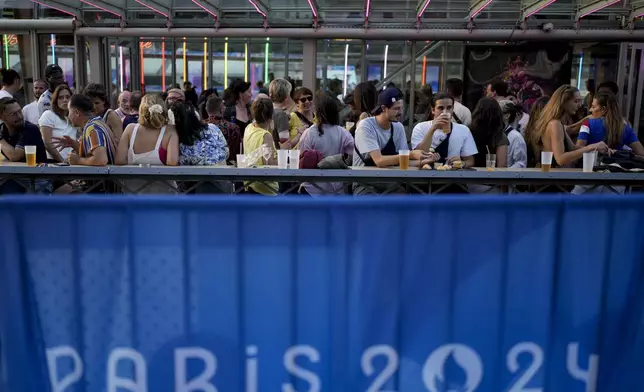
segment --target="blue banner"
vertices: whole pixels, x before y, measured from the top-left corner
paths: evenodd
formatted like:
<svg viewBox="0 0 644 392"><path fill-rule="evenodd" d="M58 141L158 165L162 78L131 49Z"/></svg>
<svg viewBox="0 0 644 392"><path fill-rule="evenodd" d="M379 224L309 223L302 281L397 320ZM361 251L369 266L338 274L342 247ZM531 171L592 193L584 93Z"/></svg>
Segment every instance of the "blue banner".
<svg viewBox="0 0 644 392"><path fill-rule="evenodd" d="M644 363L644 197L501 197L481 197L272 199L257 198L27 198L3 199L0 208L3 235L0 265L0 369L2 385L7 391L142 392L404 391L613 392L641 390L641 368Z"/></svg>

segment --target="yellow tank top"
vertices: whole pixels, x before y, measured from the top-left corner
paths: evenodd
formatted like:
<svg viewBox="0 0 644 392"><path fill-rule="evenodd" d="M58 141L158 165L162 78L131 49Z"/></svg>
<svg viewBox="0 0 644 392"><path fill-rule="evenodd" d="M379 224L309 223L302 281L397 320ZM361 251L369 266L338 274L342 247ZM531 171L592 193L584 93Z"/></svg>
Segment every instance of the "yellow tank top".
<svg viewBox="0 0 644 392"><path fill-rule="evenodd" d="M243 142L244 152L247 155L261 148L264 143L264 136L271 133L270 132L251 123L247 127L244 132ZM272 196L277 195L278 187L278 182L272 182L261 183L257 182L249 182L245 182L245 188L249 187L260 194ZM262 157L261 162L257 162L257 165L264 164Z"/></svg>

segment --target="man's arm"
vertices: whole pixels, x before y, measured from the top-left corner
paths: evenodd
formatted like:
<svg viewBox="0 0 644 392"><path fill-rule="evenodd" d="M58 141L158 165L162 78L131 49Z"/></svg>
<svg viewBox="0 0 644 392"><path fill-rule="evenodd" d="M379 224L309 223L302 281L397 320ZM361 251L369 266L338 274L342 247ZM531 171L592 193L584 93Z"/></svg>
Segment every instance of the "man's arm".
<svg viewBox="0 0 644 392"><path fill-rule="evenodd" d="M79 158L79 163L77 164L88 166L106 166L108 163L108 159L107 152L105 147L99 146L92 151L88 157L83 158Z"/></svg>
<svg viewBox="0 0 644 392"><path fill-rule="evenodd" d="M3 139L0 142L2 154L6 157L12 162L19 162L24 161L25 155L24 148L17 146L15 148L8 143L7 141Z"/></svg>

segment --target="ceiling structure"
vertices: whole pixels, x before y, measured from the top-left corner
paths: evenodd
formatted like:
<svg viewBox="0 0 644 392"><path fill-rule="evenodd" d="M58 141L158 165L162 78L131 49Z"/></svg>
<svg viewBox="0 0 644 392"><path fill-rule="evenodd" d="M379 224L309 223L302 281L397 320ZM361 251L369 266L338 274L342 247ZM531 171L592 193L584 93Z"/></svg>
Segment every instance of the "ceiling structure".
<svg viewBox="0 0 644 392"><path fill-rule="evenodd" d="M48 18L61 17L66 18L75 17L88 27L215 27L314 28L321 26L328 28L413 28L432 29L451 28L490 29L526 27L536 28L551 22L556 29L612 29L644 27L644 0L28 0L4 0L4 18L8 7L34 7L34 14Z"/></svg>

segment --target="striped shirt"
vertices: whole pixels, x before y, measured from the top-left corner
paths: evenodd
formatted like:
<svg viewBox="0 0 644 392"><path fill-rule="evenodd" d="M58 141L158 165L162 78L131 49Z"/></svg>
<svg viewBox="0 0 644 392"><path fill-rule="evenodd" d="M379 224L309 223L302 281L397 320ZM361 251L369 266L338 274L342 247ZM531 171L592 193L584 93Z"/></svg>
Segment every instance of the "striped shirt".
<svg viewBox="0 0 644 392"><path fill-rule="evenodd" d="M100 117L96 117L87 122L87 123L84 127L80 142L80 157L88 157L97 147L105 147L108 159L108 164L113 164L114 162L115 144L114 137L109 126Z"/></svg>

